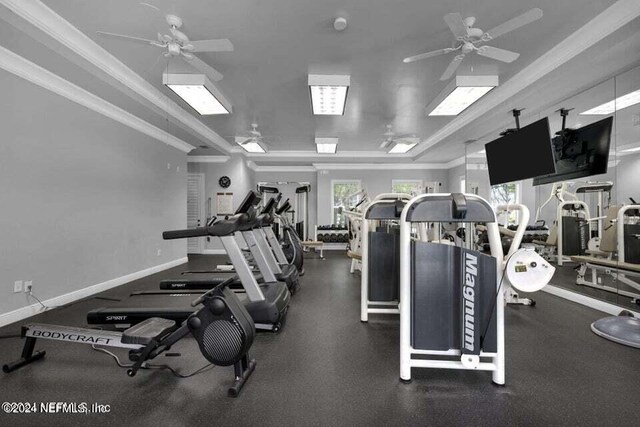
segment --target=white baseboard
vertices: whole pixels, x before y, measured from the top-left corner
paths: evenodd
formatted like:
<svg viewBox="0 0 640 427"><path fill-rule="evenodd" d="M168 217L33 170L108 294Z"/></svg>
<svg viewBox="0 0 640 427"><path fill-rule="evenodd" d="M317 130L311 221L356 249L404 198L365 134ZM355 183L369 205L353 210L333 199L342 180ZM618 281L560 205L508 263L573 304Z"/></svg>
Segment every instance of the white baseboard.
<svg viewBox="0 0 640 427"><path fill-rule="evenodd" d="M55 307L65 305L101 292L159 272L179 265L187 262L189 258L185 257L139 271L101 283L84 288L43 301L43 304L48 307ZM0 314L0 327L23 320L44 311L39 303L36 303L4 314Z"/></svg>
<svg viewBox="0 0 640 427"><path fill-rule="evenodd" d="M207 249L203 250L202 254L209 255L225 255L226 253L227 252L223 249Z"/></svg>
<svg viewBox="0 0 640 427"><path fill-rule="evenodd" d="M640 317L640 313L611 303L594 298L552 285L548 285L541 289L548 293L588 307L611 315L618 315L623 310L631 311L635 317Z"/></svg>

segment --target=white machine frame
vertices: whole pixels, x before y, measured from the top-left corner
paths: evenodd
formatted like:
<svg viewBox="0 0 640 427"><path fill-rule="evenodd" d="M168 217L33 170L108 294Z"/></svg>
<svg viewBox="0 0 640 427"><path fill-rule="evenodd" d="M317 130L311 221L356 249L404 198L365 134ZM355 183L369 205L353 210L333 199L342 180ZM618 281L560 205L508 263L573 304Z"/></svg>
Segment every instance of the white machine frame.
<svg viewBox="0 0 640 427"><path fill-rule="evenodd" d="M518 227L513 237L512 243L507 254L504 257L502 268L503 272L508 260L518 249L525 233L526 227L530 220L530 213L528 208L522 204L511 204L509 205L501 205L496 208L496 217L499 217L503 213L509 214L507 213L514 211L519 211L520 224L524 224L525 227ZM520 298L517 292L505 280L504 284L505 288L505 304L526 305L530 306L536 304L531 298Z"/></svg>
<svg viewBox="0 0 640 427"><path fill-rule="evenodd" d="M620 208L617 214L616 223L616 245L618 257L618 262L609 262L601 264L597 264L597 259L593 257L592 262L582 262L578 270L576 284L603 290L632 298L636 302L640 301L640 283L632 278L640 278L640 272L630 270L623 268L626 261L624 243L624 229L626 212L630 210L640 210L640 205L625 205ZM602 272L615 280L623 283L633 289L637 289L639 293L631 292L614 287L599 283L598 278L598 272ZM589 270L591 270L590 280L585 279Z"/></svg>
<svg viewBox="0 0 640 427"><path fill-rule="evenodd" d="M461 351L457 349L442 351L416 349L411 346L411 254L410 245L412 237L412 224L406 220L407 214L415 203L434 196L449 196L446 192L420 195L413 198L405 205L400 220L400 324L400 378L404 381L411 381L411 371L412 367L425 368L454 369L491 371L493 382L500 385L505 385L505 335L504 316L505 302L504 291L496 293L496 305L497 349L496 353L481 352L480 357L474 360L469 360L465 357L460 357L460 360L452 360L451 356L461 356ZM499 288L504 261L499 230L494 213L494 222L487 223L487 230L492 256L496 258L497 277L496 290ZM414 358L414 355L428 355L433 358L428 359ZM476 195L465 194L466 197L474 197L488 202ZM480 361L487 358L491 361Z"/></svg>
<svg viewBox="0 0 640 427"><path fill-rule="evenodd" d="M353 233L353 237L349 242L349 249L348 256L351 258L350 273L354 274L356 270L362 271L362 264L361 260L362 254L362 212L358 211L344 211L343 214L347 221L348 230Z"/></svg>
<svg viewBox="0 0 640 427"><path fill-rule="evenodd" d="M408 201L413 197L405 193L382 193L377 196L363 208L361 216L361 254L362 258L361 263L361 314L360 318L362 322L368 322L368 314L399 314L398 301L370 301L368 292L369 288L369 231L371 223L378 220L367 220L366 215L369 210L378 204L392 200Z"/></svg>
<svg viewBox="0 0 640 427"><path fill-rule="evenodd" d="M578 205L582 207L582 210L575 210L577 214L583 213L584 217L582 218L588 223L588 233L591 237L591 226L592 220L590 217L589 207L586 202L576 200L574 201L564 201L559 204L557 208L557 248L556 259L557 265L562 266L566 262L570 262L571 260L569 256L565 256L563 252L563 226L562 215L565 210L573 210L565 208L568 206L574 206Z"/></svg>

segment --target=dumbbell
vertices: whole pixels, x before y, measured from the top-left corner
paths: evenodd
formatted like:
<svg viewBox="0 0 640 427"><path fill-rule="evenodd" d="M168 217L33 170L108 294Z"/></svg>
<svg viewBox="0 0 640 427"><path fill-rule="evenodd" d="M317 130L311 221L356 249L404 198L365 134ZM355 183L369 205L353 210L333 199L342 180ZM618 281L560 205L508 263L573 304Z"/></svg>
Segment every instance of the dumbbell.
<svg viewBox="0 0 640 427"><path fill-rule="evenodd" d="M502 237L501 241L504 254L506 254L509 252L513 239L510 237L509 237L506 236Z"/></svg>

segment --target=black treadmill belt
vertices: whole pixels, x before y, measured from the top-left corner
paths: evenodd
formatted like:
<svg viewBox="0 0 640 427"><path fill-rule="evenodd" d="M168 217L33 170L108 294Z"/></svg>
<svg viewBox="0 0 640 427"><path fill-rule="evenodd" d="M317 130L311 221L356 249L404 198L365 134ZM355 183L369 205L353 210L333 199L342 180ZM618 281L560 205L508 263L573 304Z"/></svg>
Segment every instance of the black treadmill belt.
<svg viewBox="0 0 640 427"><path fill-rule="evenodd" d="M120 325L136 324L151 317L160 317L166 319L173 320L180 323L187 319L190 315L202 306L192 307L191 303L200 293L176 293L159 291L159 294L132 294L124 303L111 307L94 309L87 313L87 324ZM243 294L237 294L239 299L243 302L247 297Z"/></svg>

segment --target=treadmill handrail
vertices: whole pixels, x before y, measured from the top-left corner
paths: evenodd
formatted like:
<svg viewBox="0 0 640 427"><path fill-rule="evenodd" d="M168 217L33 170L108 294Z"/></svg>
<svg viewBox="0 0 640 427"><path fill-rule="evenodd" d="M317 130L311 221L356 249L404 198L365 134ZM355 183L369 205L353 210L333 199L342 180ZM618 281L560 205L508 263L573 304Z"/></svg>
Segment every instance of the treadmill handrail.
<svg viewBox="0 0 640 427"><path fill-rule="evenodd" d="M249 215L243 213L234 215L225 220L219 221L210 226L200 227L191 229L173 230L163 232L163 239L168 240L209 236L218 236L216 237L230 235L241 229L249 220Z"/></svg>
<svg viewBox="0 0 640 427"><path fill-rule="evenodd" d="M281 215L284 212L290 208L290 206L289 199L286 199L281 206L277 209L276 208L276 213L277 215Z"/></svg>

